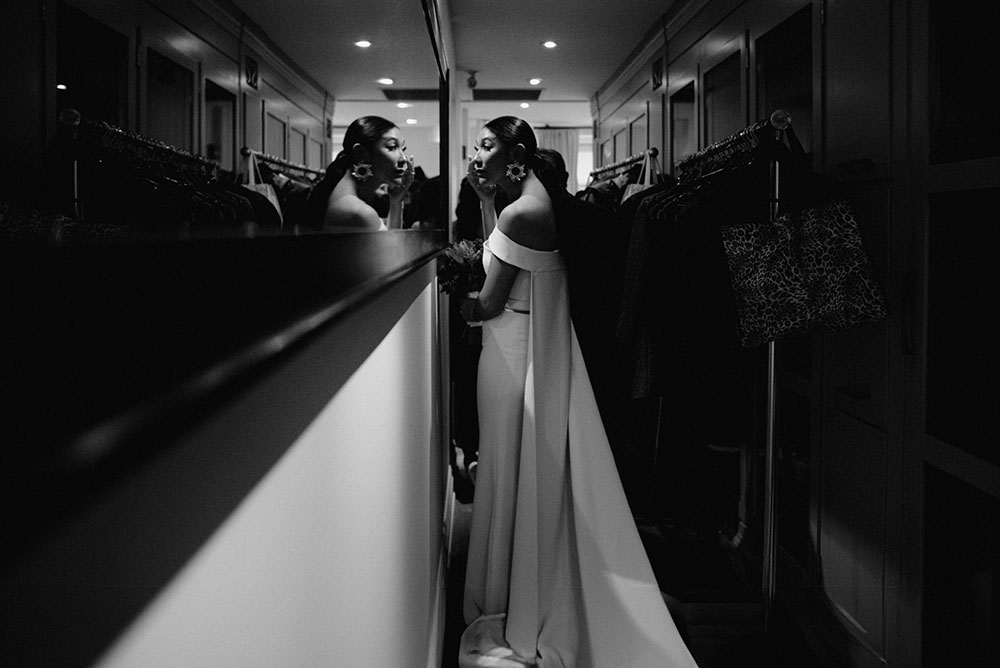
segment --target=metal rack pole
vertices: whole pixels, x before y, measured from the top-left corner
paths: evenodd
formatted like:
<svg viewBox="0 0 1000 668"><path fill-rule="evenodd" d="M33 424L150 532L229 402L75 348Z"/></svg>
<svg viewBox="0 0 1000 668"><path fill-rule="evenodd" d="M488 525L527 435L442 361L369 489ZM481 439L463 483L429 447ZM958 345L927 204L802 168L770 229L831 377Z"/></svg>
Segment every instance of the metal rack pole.
<svg viewBox="0 0 1000 668"><path fill-rule="evenodd" d="M241 156L248 157L252 154L261 161L301 172L310 173L316 175L324 175L325 171L315 169L286 160L282 158L264 153L245 146L240 149Z"/></svg>
<svg viewBox="0 0 1000 668"><path fill-rule="evenodd" d="M772 340L768 342L767 357L767 407L765 441L764 521L764 536L762 574L762 593L764 612L764 628L767 632L771 625L772 611L776 589L776 533L775 522L776 472L777 466L776 451L777 385L777 357L776 342ZM773 224L778 215L780 200L780 163L773 156L770 162L770 219ZM770 117L777 142L791 123L790 115L785 112L780 115L776 112Z"/></svg>
<svg viewBox="0 0 1000 668"><path fill-rule="evenodd" d="M647 154L652 158L658 157L658 150L655 146L645 151L628 157L614 163L597 168L589 173L592 178L601 174L638 163L645 159Z"/></svg>
<svg viewBox="0 0 1000 668"><path fill-rule="evenodd" d="M765 630L769 629L776 588L776 513L775 509L777 458L776 454L777 444L776 425L778 405L777 388L777 352L776 341L768 342L767 365L767 392L765 450L764 510L762 579L761 583L764 613ZM787 111L778 109L765 120L757 122L741 131L686 158L679 163L681 181L696 179L706 171L710 171L740 153L756 149L764 133L771 133L775 142L783 140L785 132L791 125L791 116ZM772 156L770 162L770 221L774 221L778 215L780 199L780 166L776 157Z"/></svg>

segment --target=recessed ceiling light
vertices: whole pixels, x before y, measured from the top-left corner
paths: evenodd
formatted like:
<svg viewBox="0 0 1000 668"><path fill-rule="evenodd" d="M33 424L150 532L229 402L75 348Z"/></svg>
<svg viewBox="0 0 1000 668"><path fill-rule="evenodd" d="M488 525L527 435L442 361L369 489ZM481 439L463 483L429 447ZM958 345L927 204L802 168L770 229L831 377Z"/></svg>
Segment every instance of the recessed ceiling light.
<svg viewBox="0 0 1000 668"><path fill-rule="evenodd" d="M377 83L384 85L392 85L394 82L394 80L390 78L381 78L377 80Z"/></svg>
<svg viewBox="0 0 1000 668"><path fill-rule="evenodd" d="M63 91L67 90L67 86L64 84L57 84L56 87L58 90Z"/></svg>
<svg viewBox="0 0 1000 668"><path fill-rule="evenodd" d="M520 105L520 106L522 109L526 109L530 107L530 104L526 102L522 102Z"/></svg>
<svg viewBox="0 0 1000 668"><path fill-rule="evenodd" d="M413 106L411 103L405 102L400 102L396 104L397 108L404 109L409 108Z"/></svg>
<svg viewBox="0 0 1000 668"><path fill-rule="evenodd" d="M557 43L553 41L549 41L543 42L543 46L546 48L551 49L556 47Z"/></svg>
<svg viewBox="0 0 1000 668"><path fill-rule="evenodd" d="M418 123L417 119L408 118L405 122L409 125L413 125Z"/></svg>
<svg viewBox="0 0 1000 668"><path fill-rule="evenodd" d="M355 42L355 45L362 48L367 48L371 46L371 42L367 40L362 40Z"/></svg>
<svg viewBox="0 0 1000 668"><path fill-rule="evenodd" d="M535 86L535 85L539 85L542 81L542 79L538 78L532 78L528 80L529 84Z"/></svg>

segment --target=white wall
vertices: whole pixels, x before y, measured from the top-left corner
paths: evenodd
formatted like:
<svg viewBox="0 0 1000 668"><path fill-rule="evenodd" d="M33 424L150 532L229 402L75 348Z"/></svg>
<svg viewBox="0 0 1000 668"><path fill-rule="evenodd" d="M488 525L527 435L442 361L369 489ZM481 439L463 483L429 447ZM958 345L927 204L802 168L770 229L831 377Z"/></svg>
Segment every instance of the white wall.
<svg viewBox="0 0 1000 668"><path fill-rule="evenodd" d="M413 127L401 125L401 133L406 142L408 154L413 155L417 166L421 167L428 178L440 175L440 136L438 127Z"/></svg>
<svg viewBox="0 0 1000 668"><path fill-rule="evenodd" d="M433 281L426 286L404 315L250 494L96 665L101 666L183 667L416 666L438 664L442 585L440 469L446 465L438 419L437 297ZM288 387L287 392L308 392L310 387Z"/></svg>

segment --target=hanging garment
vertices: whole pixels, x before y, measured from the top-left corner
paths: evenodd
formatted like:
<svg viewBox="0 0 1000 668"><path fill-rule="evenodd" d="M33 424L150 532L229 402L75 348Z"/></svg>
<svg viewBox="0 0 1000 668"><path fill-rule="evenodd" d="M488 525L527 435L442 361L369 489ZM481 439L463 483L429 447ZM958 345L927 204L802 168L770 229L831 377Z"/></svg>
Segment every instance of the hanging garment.
<svg viewBox="0 0 1000 668"><path fill-rule="evenodd" d="M630 352L633 398L664 396L686 401L695 393L722 398L731 396L733 352L738 348L735 311L728 269L719 228L736 220L767 219L767 181L760 187L760 173L742 168L696 184L655 187L628 201L639 199L631 226L617 335ZM732 422L724 420L712 429Z"/></svg>
<svg viewBox="0 0 1000 668"><path fill-rule="evenodd" d="M834 332L883 318L887 314L880 290L872 275L871 266L852 210L846 201L839 200L778 217L773 223L738 225L723 228L723 239L735 292L741 344L747 347L810 330Z"/></svg>
<svg viewBox="0 0 1000 668"><path fill-rule="evenodd" d="M503 315L485 322L479 372L480 454L469 546L464 611L469 626L462 640L460 666L536 665L540 668L667 668L696 666L664 603L621 486L570 318L566 272L560 252L526 249L495 228L486 245L483 260L488 272L494 256L520 268Z"/></svg>
<svg viewBox="0 0 1000 668"><path fill-rule="evenodd" d="M269 203L273 207L278 220L278 226L282 226L282 212L280 202L274 187L263 180L261 174L255 154L251 153L243 159L242 171L245 182L241 185L250 192L262 195Z"/></svg>
<svg viewBox="0 0 1000 668"><path fill-rule="evenodd" d="M623 174L613 177L593 182L575 195L578 199L605 207L612 210L616 210L621 202L624 188L628 185L629 179L628 174Z"/></svg>
<svg viewBox="0 0 1000 668"><path fill-rule="evenodd" d="M267 163L260 164L264 180L273 186L277 195L282 216L282 226L289 228L294 228L307 224L307 204L312 190L315 184L307 177L290 172L286 173L265 168Z"/></svg>
<svg viewBox="0 0 1000 668"><path fill-rule="evenodd" d="M622 194L622 201L623 203L631 197L648 189L660 182L660 167L659 162L656 156L647 151L643 160L640 172L635 182L627 184Z"/></svg>

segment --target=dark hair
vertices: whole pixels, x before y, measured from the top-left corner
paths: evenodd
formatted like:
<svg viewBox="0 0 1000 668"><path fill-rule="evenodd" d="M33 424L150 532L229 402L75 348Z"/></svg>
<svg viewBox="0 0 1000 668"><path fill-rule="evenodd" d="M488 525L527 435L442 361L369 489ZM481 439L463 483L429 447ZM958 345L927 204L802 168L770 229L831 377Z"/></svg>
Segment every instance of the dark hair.
<svg viewBox="0 0 1000 668"><path fill-rule="evenodd" d="M556 233L560 250L568 259L572 260L572 244L574 240L571 235L572 231L568 220L574 219L572 203L573 198L567 189L569 175L562 155L554 149L546 148L537 148L535 154L535 175L542 183L549 195L552 203L556 227Z"/></svg>
<svg viewBox="0 0 1000 668"><path fill-rule="evenodd" d="M493 132L500 142L511 148L520 143L525 146L524 162L528 167L535 168L535 154L537 147L537 140L531 127L525 120L512 116L500 116L485 124L485 128Z"/></svg>
<svg viewBox="0 0 1000 668"><path fill-rule="evenodd" d="M353 121L348 127L343 140L343 148L329 165L323 178L314 186L307 203L306 218L309 225L322 228L328 199L336 185L351 168L353 161L351 150L356 143L370 150L374 148L379 139L389 131L398 127L395 123L378 116L363 116Z"/></svg>
<svg viewBox="0 0 1000 668"><path fill-rule="evenodd" d="M343 147L336 157L331 165L339 164L343 166L345 173L354 160L351 154L352 147L357 143L367 149L372 150L376 144L387 132L398 127L395 123L378 116L364 116L353 121L348 127L343 139Z"/></svg>
<svg viewBox="0 0 1000 668"><path fill-rule="evenodd" d="M539 149L534 132L529 124L522 119L512 116L503 116L494 119L483 126L494 133L500 142L511 148L519 143L525 146L524 164L532 169L543 185L554 203L565 195L565 179L562 183L552 177L558 176L553 171L565 173L565 163L561 155L553 149Z"/></svg>
<svg viewBox="0 0 1000 668"><path fill-rule="evenodd" d="M566 190L569 175L562 155L554 149L546 148L537 148L535 152L535 174L551 193L555 189Z"/></svg>

